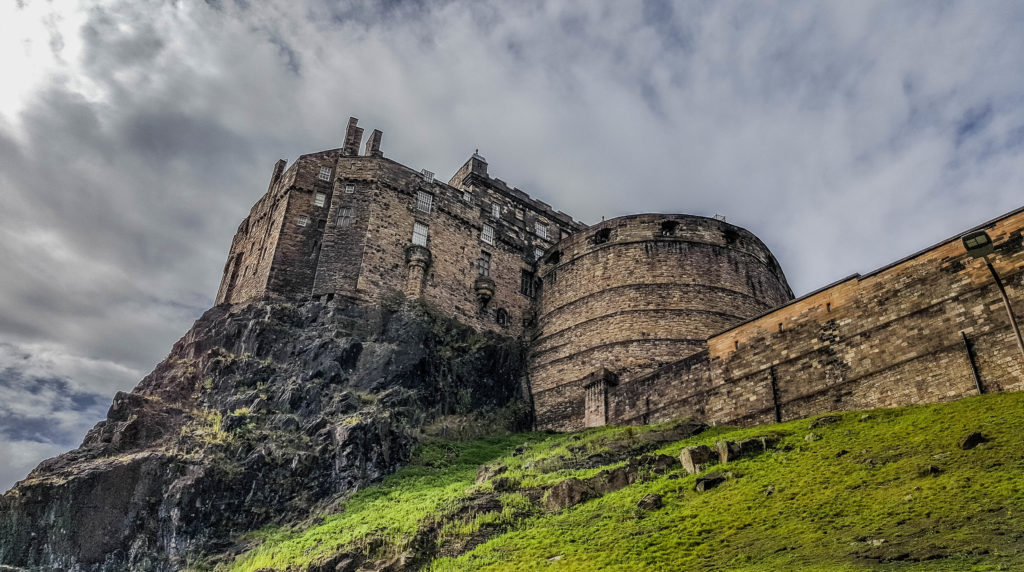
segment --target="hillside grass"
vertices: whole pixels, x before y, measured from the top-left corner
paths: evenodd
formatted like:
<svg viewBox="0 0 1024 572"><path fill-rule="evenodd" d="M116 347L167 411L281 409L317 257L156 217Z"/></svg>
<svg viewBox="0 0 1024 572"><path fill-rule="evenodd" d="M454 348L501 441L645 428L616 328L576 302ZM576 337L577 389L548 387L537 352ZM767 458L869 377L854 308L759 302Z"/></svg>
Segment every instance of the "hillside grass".
<svg viewBox="0 0 1024 572"><path fill-rule="evenodd" d="M733 478L703 494L694 491L695 477L679 468L555 514L544 513L515 492L502 496L503 512L483 514L473 523L449 527L453 533L472 532L476 526L497 522L511 529L457 558L440 558L427 565L433 571L493 570L1024 570L1024 393L1007 393L970 398L950 403L838 414L839 422L809 429L809 419L745 429L718 427L658 450L676 457L684 446L770 434L785 434L779 450L707 468L732 472ZM562 467L567 459L581 458L660 426L633 428L609 427L568 435L528 434L464 443L436 443L422 447L409 467L350 498L338 512L311 526L261 530L262 544L230 565L231 570L302 567L354 546L382 557L406 551L420 523L451 508L459 498L489 490L490 483L474 484L478 465L503 463L521 488L542 488L572 476L588 477L601 469L571 470ZM664 507L653 512L636 509L637 500L650 493L662 494ZM971 431L981 431L990 441L970 450L960 450L958 441ZM807 433L815 433L819 440L804 440Z"/></svg>

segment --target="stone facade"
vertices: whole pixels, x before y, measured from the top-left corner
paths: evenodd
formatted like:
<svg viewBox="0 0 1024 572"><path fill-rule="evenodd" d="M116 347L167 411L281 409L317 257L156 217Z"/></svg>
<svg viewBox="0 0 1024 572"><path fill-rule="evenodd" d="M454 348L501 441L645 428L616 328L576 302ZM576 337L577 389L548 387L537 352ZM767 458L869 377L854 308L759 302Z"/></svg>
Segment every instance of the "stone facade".
<svg viewBox="0 0 1024 572"><path fill-rule="evenodd" d="M713 423L755 424L798 418L827 411L893 406L951 400L984 392L1024 390L1024 354L1011 325L1000 290L985 262L968 255L958 236L866 275L855 275L709 337L705 351L666 366L628 385L607 385L603 398L608 404L607 422L621 424L652 422L679 417L690 417ZM1024 310L1024 207L974 229L987 231L995 246L990 262L1001 280L1017 321Z"/></svg>
<svg viewBox="0 0 1024 572"><path fill-rule="evenodd" d="M561 238L583 229L585 225L487 174L487 161L475 153L447 184L434 179L430 172L413 170L384 157L380 150L381 132L371 134L364 155L357 155L362 131L351 119L343 148L303 156L285 171L283 160L275 166L269 190L254 206L235 234L216 302L238 304L262 298L344 297L376 304L395 294L424 298L469 325L520 338L525 325L534 322L535 276L537 256Z"/></svg>
<svg viewBox="0 0 1024 572"><path fill-rule="evenodd" d="M750 232L720 220L687 215L643 214L607 220L556 244L540 266L543 288L539 308L539 334L531 346L530 376L539 427L574 431L593 421L583 413L596 411L585 396L598 399L586 376L603 368L614 372L622 387L662 366L701 351L711 335L792 299L792 294L779 265L767 247Z"/></svg>
<svg viewBox="0 0 1024 572"><path fill-rule="evenodd" d="M529 349L529 383L538 429L572 430L609 423L645 423L683 416L714 423L760 423L840 409L888 406L952 399L981 391L1024 390L1024 362L998 289L984 261L970 258L957 237L865 276L856 275L795 301L780 266L767 247L750 232L717 219L677 214L630 215L587 226L487 174L487 162L476 152L447 183L383 157L380 131L372 131L360 156L362 130L352 118L342 148L301 156L292 166L276 163L268 191L252 208L233 239L216 302L234 304L267 298L346 298L377 305L395 297L422 298L470 326L522 339ZM997 244L991 258L1015 314L1020 316L1024 289L1023 208L982 226Z"/></svg>

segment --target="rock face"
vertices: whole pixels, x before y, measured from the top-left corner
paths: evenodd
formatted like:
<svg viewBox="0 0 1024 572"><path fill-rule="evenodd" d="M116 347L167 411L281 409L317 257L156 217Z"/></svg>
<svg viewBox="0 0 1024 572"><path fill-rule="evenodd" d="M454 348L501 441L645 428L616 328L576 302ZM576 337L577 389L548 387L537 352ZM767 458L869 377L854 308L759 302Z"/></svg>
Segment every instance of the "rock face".
<svg viewBox="0 0 1024 572"><path fill-rule="evenodd" d="M476 426L522 429L529 425L529 411L520 382L523 372L522 349L512 340L493 334L479 334L418 304L395 312L341 303L284 304L261 302L241 308L215 307L201 317L161 364L130 393L117 393L106 418L89 432L80 448L44 462L0 500L0 565L88 571L181 569L204 548L221 546L231 535L266 524L271 519L300 515L402 467L418 437L426 433L471 431Z"/></svg>

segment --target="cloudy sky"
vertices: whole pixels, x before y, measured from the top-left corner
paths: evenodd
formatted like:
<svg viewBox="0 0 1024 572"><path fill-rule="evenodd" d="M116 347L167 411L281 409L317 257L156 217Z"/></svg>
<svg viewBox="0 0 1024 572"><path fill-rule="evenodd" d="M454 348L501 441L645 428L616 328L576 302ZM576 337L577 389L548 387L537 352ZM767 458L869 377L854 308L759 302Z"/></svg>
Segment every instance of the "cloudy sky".
<svg viewBox="0 0 1024 572"><path fill-rule="evenodd" d="M1024 2L639 2L421 1L362 2L142 1L78 2L6 0L0 3L0 458L0 490L4 490L42 459L78 445L86 430L104 415L114 391L132 388L213 301L232 233L269 181L275 160L340 146L348 116L357 116L362 127L383 129L385 155L446 178L478 147L492 173L586 222L633 212L718 213L758 234L775 251L798 295L855 272L865 272L1024 204Z"/></svg>

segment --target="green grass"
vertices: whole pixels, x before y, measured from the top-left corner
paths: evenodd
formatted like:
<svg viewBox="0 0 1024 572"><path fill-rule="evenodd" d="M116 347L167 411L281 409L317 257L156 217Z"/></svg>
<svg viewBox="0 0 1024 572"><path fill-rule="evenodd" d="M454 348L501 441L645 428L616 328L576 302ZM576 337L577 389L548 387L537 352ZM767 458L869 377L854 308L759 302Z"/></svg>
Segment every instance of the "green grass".
<svg viewBox="0 0 1024 572"><path fill-rule="evenodd" d="M747 429L717 428L659 450L674 456L685 446L773 433L785 434L781 450L707 469L731 471L736 477L705 493L694 492L695 477L678 469L555 514L544 514L519 493L502 494L502 512L479 515L470 523L446 523L441 537L471 534L483 526L496 525L511 529L458 558L440 558L431 563L430 570L873 570L1024 570L1024 393L1008 393L971 398L951 403L884 410L843 413L839 422L809 430L809 419ZM438 443L420 450L415 463L378 485L359 492L319 525L303 529L265 532L263 544L232 565L239 570L301 566L371 538L383 539L383 552L400 553L421 522L452 507L458 498L490 489L490 483L473 484L478 464L502 463L522 487L543 487L572 476L588 477L600 469L574 470L560 468L563 460L582 458L653 428L604 428L571 435L528 434L468 443ZM958 449L958 440L970 431L980 431L991 440L968 452ZM636 509L636 502L649 492L663 494L664 508L646 513ZM823 438L808 443L803 436L812 431ZM526 451L512 457L512 448L527 443Z"/></svg>

